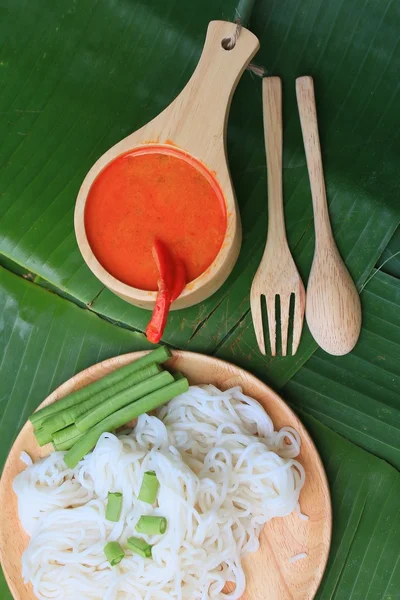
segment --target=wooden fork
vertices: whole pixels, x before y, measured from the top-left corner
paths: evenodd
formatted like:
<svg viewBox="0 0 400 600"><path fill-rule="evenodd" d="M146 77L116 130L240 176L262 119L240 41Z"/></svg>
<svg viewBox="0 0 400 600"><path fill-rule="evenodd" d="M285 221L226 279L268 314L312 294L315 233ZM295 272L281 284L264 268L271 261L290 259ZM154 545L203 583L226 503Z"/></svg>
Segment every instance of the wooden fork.
<svg viewBox="0 0 400 600"><path fill-rule="evenodd" d="M305 292L303 284L293 259L287 242L284 219L282 184L282 99L281 80L277 76L263 79L263 102L264 130L267 160L268 190L268 229L266 247L260 264L252 284L250 298L252 317L258 345L262 354L266 354L261 307L262 296L265 296L266 302L271 352L272 356L277 356L275 303L277 295L280 302L282 355L286 357L289 325L289 312L291 295L294 294L294 304L292 354L296 353L300 340L305 310Z"/></svg>

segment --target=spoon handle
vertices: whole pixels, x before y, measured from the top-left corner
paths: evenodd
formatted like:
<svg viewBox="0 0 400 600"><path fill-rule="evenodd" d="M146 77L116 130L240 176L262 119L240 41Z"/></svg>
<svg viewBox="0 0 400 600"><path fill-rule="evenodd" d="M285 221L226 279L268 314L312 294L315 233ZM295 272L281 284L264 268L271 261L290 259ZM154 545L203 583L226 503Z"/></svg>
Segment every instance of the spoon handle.
<svg viewBox="0 0 400 600"><path fill-rule="evenodd" d="M301 77L296 80L296 90L298 107L306 155L307 164L311 188L313 205L315 226L316 244L320 244L324 242L331 242L333 237L330 223L326 193L319 136L313 80L310 76Z"/></svg>
<svg viewBox="0 0 400 600"><path fill-rule="evenodd" d="M268 234L267 239L270 243L273 239L278 244L286 243L286 238L283 207L282 172L282 98L281 80L277 77L268 77L263 79L263 100L264 132L266 151L268 183Z"/></svg>

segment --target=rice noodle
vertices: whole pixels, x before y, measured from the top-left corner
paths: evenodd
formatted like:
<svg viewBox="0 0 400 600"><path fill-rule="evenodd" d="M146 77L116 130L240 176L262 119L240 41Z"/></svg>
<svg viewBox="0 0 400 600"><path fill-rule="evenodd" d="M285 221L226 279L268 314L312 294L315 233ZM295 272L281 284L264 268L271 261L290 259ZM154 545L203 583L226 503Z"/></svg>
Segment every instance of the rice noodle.
<svg viewBox="0 0 400 600"><path fill-rule="evenodd" d="M117 435L107 433L102 435L92 453L88 454L74 470L66 469L62 452L56 452L26 468L14 481L22 525L31 538L22 560L23 579L32 583L37 598L44 600L204 600L213 599L236 600L244 594L246 580L241 561L242 555L259 549L258 538L264 524L271 519L298 510L299 495L305 480L304 468L295 459L300 450L300 438L295 430L288 427L275 432L271 420L259 403L243 394L239 387L222 392L213 386L194 386L157 411L157 416L141 415L134 431ZM142 514L153 514L167 517L168 531L162 536L142 536L153 545L153 559L145 559L128 553L118 566L111 568L102 551L107 541L118 540L124 548L127 537L136 534L135 525ZM153 469L161 483L156 508L137 500L143 473ZM112 523L104 519L108 491L118 491L123 493L123 506L120 522ZM234 592L223 592L226 581L235 583Z"/></svg>
<svg viewBox="0 0 400 600"><path fill-rule="evenodd" d="M20 460L26 465L29 466L33 464L32 458L30 456L27 452L23 451L22 451L20 456Z"/></svg>
<svg viewBox="0 0 400 600"><path fill-rule="evenodd" d="M308 557L307 553L300 553L298 554L293 556L289 558L289 563L293 563L298 561L299 560L306 558Z"/></svg>

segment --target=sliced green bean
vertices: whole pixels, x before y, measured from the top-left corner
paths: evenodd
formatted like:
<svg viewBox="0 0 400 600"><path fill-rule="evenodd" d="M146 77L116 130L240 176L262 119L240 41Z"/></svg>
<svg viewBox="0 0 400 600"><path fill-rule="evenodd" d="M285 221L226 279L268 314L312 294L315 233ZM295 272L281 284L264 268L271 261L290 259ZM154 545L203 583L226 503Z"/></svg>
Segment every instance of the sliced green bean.
<svg viewBox="0 0 400 600"><path fill-rule="evenodd" d="M152 555L152 546L150 545L142 539L134 537L130 537L127 541L127 545L130 550L136 554L140 555L144 558L150 558Z"/></svg>
<svg viewBox="0 0 400 600"><path fill-rule="evenodd" d="M107 505L106 512L106 518L108 521L117 522L119 521L122 509L123 499L122 493L116 492L109 492L108 495Z"/></svg>
<svg viewBox="0 0 400 600"><path fill-rule="evenodd" d="M80 403L67 408L44 419L42 423L42 428L54 433L74 423L77 419L88 411L98 406L116 394L128 389L137 384L161 372L161 366L152 364L136 372L130 374L113 385L90 397L86 400Z"/></svg>
<svg viewBox="0 0 400 600"><path fill-rule="evenodd" d="M76 420L76 427L83 434L92 427L113 413L134 401L139 399L173 382L174 378L169 372L164 371L113 396L93 409L83 415Z"/></svg>
<svg viewBox="0 0 400 600"><path fill-rule="evenodd" d="M112 372L100 379L74 392L52 404L41 409L32 414L30 418L31 421L38 429L45 418L61 410L82 402L88 398L96 394L120 381L128 375L154 363L160 364L167 360L171 357L171 352L164 346L152 351L139 359Z"/></svg>
<svg viewBox="0 0 400 600"><path fill-rule="evenodd" d="M163 534L165 533L167 526L167 520L165 517L153 516L148 516L144 515L140 517L140 518L136 526L136 530L138 533L150 535Z"/></svg>
<svg viewBox="0 0 400 600"><path fill-rule="evenodd" d="M124 551L118 542L108 542L104 548L104 552L107 558L111 565L111 566L115 566L121 562L125 555Z"/></svg>
<svg viewBox="0 0 400 600"><path fill-rule="evenodd" d="M109 416L89 430L82 437L65 455L64 460L69 468L74 468L85 455L93 449L102 433L112 431L124 425L133 419L164 404L173 398L187 391L189 386L187 379L180 379L128 405Z"/></svg>
<svg viewBox="0 0 400 600"><path fill-rule="evenodd" d="M141 486L138 497L139 500L147 503L152 504L155 502L159 487L159 482L156 475L155 471L148 471L144 473L144 474Z"/></svg>

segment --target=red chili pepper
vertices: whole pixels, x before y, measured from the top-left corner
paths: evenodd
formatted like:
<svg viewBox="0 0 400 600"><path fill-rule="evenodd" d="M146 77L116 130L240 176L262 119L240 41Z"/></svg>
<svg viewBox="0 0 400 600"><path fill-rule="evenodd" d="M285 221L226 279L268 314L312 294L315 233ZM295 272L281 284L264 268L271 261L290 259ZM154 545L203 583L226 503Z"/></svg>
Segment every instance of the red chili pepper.
<svg viewBox="0 0 400 600"><path fill-rule="evenodd" d="M160 288L157 297L156 302L151 319L146 329L146 336L149 341L153 343L159 343L166 325L170 304L171 304L169 291L165 288Z"/></svg>
<svg viewBox="0 0 400 600"><path fill-rule="evenodd" d="M169 289L171 289L173 285L174 276L173 267L173 260L169 251L166 245L158 239L155 239L152 251L153 256L159 273L160 279L163 285ZM160 282L159 285L160 288Z"/></svg>
<svg viewBox="0 0 400 600"><path fill-rule="evenodd" d="M146 335L148 340L153 343L159 343L166 325L169 309L171 304L181 293L185 287L186 279L184 264L181 260L174 261L166 246L161 241L156 239L153 248L153 254L160 276L158 283L159 290L157 296L156 302L151 319L146 329Z"/></svg>

